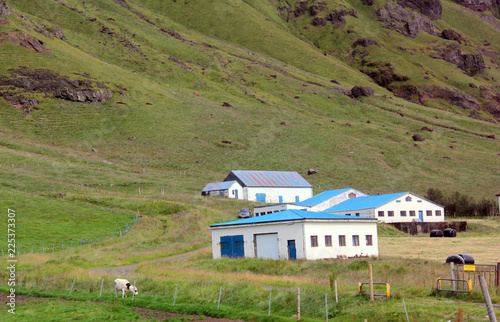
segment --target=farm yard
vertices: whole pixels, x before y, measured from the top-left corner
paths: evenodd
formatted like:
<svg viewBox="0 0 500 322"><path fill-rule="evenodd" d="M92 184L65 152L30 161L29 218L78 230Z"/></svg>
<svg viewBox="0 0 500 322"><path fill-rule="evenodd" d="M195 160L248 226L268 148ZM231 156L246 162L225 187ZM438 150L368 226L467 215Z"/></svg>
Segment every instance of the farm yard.
<svg viewBox="0 0 500 322"><path fill-rule="evenodd" d="M6 199L0 201L3 207L15 208L20 235L16 295L29 297L17 305L17 318L35 316L49 312L59 312L53 320L66 320L75 314L85 320L120 319L128 320L167 319L207 319L211 317L235 320L276 321L292 321L298 312L298 292L300 288L300 319L304 321L325 321L327 312L330 319L335 321L374 320L406 321L404 302L410 321L470 319L476 321L487 321L482 295L478 285L474 285L471 294L454 295L436 290L437 277L448 278L451 270L445 260L449 255L461 253L472 254L477 264L495 264L500 261L500 219L496 217L477 219L466 218L469 229L453 238L430 238L426 235L409 236L386 224L378 224L380 257L309 261L279 261L260 259L212 259L209 234L206 228L210 223L232 220L242 205L249 207L252 203L221 198L207 198L148 187L138 191L115 192L109 185L105 188L81 188L65 193L65 198L50 199L47 193L35 196L19 193L27 199L8 207ZM32 252L30 244L36 241L22 235L24 229L31 230L30 218L33 197L63 206L81 207L84 211L73 211L76 220L88 216L87 211L117 216L115 229L130 227L126 235L108 234L97 224L86 237L96 242L41 252ZM358 295L358 283L369 282L368 264L373 266L374 282L389 283L391 291L390 298L377 296L373 303L365 295ZM39 237L36 244L61 243L52 236L68 240L78 234L61 225L51 226L54 218L47 216L36 223L38 229L54 229L53 233ZM126 278L137 286L139 295L115 299L113 284L114 278ZM490 292L494 304L500 302L500 291L492 285ZM185 180L184 174L175 174L171 180ZM385 293L385 286L375 286L376 293ZM2 280L7 279L7 272L1 271ZM0 291L8 293L10 288L2 286ZM7 266L7 258L2 258L2 265Z"/></svg>

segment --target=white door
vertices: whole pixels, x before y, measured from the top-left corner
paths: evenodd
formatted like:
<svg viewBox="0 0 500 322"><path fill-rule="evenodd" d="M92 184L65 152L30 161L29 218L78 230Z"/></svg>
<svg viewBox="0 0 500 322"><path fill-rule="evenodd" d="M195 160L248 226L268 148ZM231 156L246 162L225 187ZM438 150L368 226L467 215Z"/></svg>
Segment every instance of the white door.
<svg viewBox="0 0 500 322"><path fill-rule="evenodd" d="M279 259L278 238L278 233L270 234L255 235L256 247L256 258L275 259Z"/></svg>

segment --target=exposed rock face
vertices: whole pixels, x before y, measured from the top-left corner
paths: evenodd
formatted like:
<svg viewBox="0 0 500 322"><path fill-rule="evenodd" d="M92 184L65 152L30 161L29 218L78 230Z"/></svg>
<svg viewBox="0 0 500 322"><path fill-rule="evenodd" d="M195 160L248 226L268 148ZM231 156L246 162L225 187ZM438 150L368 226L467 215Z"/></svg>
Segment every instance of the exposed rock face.
<svg viewBox="0 0 500 322"><path fill-rule="evenodd" d="M468 74L472 76L478 74L484 74L486 66L483 57L481 53L473 54L461 54L460 48L458 44L447 44L445 49L437 47L433 48L439 51L430 55L433 58L439 58L456 65L463 70Z"/></svg>
<svg viewBox="0 0 500 322"><path fill-rule="evenodd" d="M373 89L370 87L369 87L356 86L351 89L351 93L353 97L357 98L363 96L372 96L374 93Z"/></svg>
<svg viewBox="0 0 500 322"><path fill-rule="evenodd" d="M65 88L61 91L54 94L56 98L77 102L104 102L112 97L111 91L101 91L103 90L93 91L88 90L84 91L77 91L79 90Z"/></svg>
<svg viewBox="0 0 500 322"><path fill-rule="evenodd" d="M9 16L11 12L11 8L3 1L0 1L0 15Z"/></svg>
<svg viewBox="0 0 500 322"><path fill-rule="evenodd" d="M26 112L40 103L35 99L24 96L30 93L43 93L47 96L77 102L103 102L112 97L112 93L107 90L95 90L93 82L85 75L80 75L81 79L71 80L68 76L63 76L54 71L41 69L37 70L31 70L27 68L10 69L10 77L0 76L0 96L7 100L9 103L17 108ZM97 88L108 88L101 82L96 82ZM18 108L19 104L24 108Z"/></svg>
<svg viewBox="0 0 500 322"><path fill-rule="evenodd" d="M447 88L423 85L421 88L414 85L404 85L397 87L393 86L388 88L397 96L401 97L410 101L417 102L423 105L426 103L427 99L444 99L451 105L462 107L463 109L480 110L481 108L478 101L473 97L460 90L452 88Z"/></svg>
<svg viewBox="0 0 500 322"><path fill-rule="evenodd" d="M8 40L21 46L26 49L36 52L44 54L53 54L46 47L45 49L44 43L40 40L32 37L26 34L24 34L18 31L14 31L9 34L0 33L0 45L3 40L9 39Z"/></svg>
<svg viewBox="0 0 500 322"><path fill-rule="evenodd" d="M444 39L457 41L460 44L467 42L464 36L454 30L450 29L446 29L441 32L440 36Z"/></svg>
<svg viewBox="0 0 500 322"><path fill-rule="evenodd" d="M385 28L394 30L406 36L414 38L417 36L420 31L426 32L432 35L437 36L436 29L433 23L421 15L415 12L412 13L407 11L400 5L387 2L386 5L375 12L379 21L383 22Z"/></svg>
<svg viewBox="0 0 500 322"><path fill-rule="evenodd" d="M346 24L346 20L343 18L346 14L347 16L347 11L344 9L340 10L335 10L330 13L327 18L327 20L332 22L334 26L334 29L337 29L342 27Z"/></svg>
<svg viewBox="0 0 500 322"><path fill-rule="evenodd" d="M402 7L414 9L420 11L420 13L428 17L432 20L437 20L441 18L442 12L442 8L440 0L402 0L398 2Z"/></svg>
<svg viewBox="0 0 500 322"><path fill-rule="evenodd" d="M367 47L371 45L375 45L380 47L379 43L374 39L370 38L360 38L356 40L351 46L353 49L357 47L358 46Z"/></svg>
<svg viewBox="0 0 500 322"><path fill-rule="evenodd" d="M491 10L492 6L492 1L490 0L452 0L456 3L475 11L484 11Z"/></svg>
<svg viewBox="0 0 500 322"><path fill-rule="evenodd" d="M366 65L366 68L361 69L360 71L367 75L379 85L383 87L387 87L390 84L395 81L408 81L409 77L404 75L400 75L395 72L394 68L391 63L377 62L371 62Z"/></svg>

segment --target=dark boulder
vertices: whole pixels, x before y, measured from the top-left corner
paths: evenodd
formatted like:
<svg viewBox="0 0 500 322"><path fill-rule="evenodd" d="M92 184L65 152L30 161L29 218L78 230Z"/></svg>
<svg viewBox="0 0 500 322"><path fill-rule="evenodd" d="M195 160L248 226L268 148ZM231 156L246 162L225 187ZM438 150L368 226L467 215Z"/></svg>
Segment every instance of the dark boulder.
<svg viewBox="0 0 500 322"><path fill-rule="evenodd" d="M414 141L420 142L425 141L425 139L422 135L418 134L414 134L412 137Z"/></svg>
<svg viewBox="0 0 500 322"><path fill-rule="evenodd" d="M465 37L463 35L452 29L446 29L441 32L440 37L444 39L457 41L460 44L465 43L466 41Z"/></svg>
<svg viewBox="0 0 500 322"><path fill-rule="evenodd" d="M374 94L374 90L370 87L366 86L366 87L359 86L355 86L351 89L351 93L354 98L357 98L363 96L367 96L367 97L375 95Z"/></svg>

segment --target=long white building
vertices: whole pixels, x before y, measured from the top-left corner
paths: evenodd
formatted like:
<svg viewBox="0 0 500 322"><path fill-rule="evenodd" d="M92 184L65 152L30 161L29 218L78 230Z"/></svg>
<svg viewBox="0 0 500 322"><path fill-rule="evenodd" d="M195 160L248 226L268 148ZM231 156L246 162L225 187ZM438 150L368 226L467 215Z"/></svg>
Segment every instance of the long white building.
<svg viewBox="0 0 500 322"><path fill-rule="evenodd" d="M208 229L212 232L212 252L214 260L222 257L237 258L260 258L290 260L297 259L313 260L346 257L369 256L378 256L377 219L373 218L344 216L328 214L323 212L313 212L301 210L286 210L266 215L211 225Z"/></svg>
<svg viewBox="0 0 500 322"><path fill-rule="evenodd" d="M410 222L414 221L419 222L441 222L445 220L444 215L444 207L440 205L415 194L410 192L401 192L399 193L369 196L350 199L323 211L329 213L343 215L375 218L382 222L393 223Z"/></svg>

